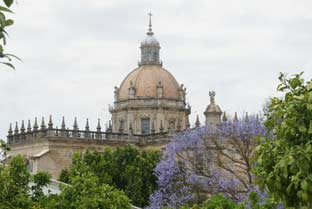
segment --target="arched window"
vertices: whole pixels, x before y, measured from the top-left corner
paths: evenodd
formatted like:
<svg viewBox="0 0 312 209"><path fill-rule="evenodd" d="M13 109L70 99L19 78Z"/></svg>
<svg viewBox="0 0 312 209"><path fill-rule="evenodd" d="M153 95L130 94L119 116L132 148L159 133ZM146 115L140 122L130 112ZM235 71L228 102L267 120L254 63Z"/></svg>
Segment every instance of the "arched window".
<svg viewBox="0 0 312 209"><path fill-rule="evenodd" d="M141 133L144 134L149 134L150 132L150 118L142 118L141 121Z"/></svg>

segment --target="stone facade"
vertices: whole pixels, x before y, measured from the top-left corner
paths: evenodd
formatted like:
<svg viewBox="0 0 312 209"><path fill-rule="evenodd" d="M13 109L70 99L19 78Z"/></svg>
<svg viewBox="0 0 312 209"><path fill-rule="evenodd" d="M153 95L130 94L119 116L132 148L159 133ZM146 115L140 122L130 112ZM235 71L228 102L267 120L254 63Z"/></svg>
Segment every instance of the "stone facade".
<svg viewBox="0 0 312 209"><path fill-rule="evenodd" d="M39 171L46 171L50 173L53 178L57 179L59 174L62 169L71 166L73 154L77 152L82 153L88 150L99 151L103 151L105 147L114 147L129 144L136 146L141 149L162 149L168 143L171 136L166 132L159 134L140 135L132 134L123 134L108 132L103 132L97 131L95 132L83 130L56 129L52 126L48 127L43 127L37 130L31 130L12 133L12 131L9 131L8 139L8 143L11 149L8 155L10 157L18 155L25 156L28 161L30 172L36 173Z"/></svg>

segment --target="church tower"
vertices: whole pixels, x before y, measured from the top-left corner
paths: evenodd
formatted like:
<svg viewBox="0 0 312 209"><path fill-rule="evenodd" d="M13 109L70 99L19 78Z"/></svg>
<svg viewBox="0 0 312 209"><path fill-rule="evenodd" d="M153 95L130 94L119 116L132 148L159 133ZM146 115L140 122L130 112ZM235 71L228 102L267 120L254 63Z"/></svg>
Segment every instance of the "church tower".
<svg viewBox="0 0 312 209"><path fill-rule="evenodd" d="M114 106L109 109L112 115L112 132L126 133L133 132L133 134L151 134L156 133L181 131L189 127L189 120L190 108L186 103L186 89L183 84L179 84L170 72L162 67L162 63L160 59L160 45L152 30L152 22L151 18L152 14L149 14L149 22L147 35L141 43L141 59L137 68L130 72L122 82L120 86L115 88L115 97Z"/></svg>

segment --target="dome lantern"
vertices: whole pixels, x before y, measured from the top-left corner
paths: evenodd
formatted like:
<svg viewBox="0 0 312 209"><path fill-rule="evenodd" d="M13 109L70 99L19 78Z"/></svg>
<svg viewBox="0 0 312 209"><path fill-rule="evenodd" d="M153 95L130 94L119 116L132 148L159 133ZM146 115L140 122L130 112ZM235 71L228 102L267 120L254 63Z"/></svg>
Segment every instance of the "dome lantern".
<svg viewBox="0 0 312 209"><path fill-rule="evenodd" d="M161 65L160 59L159 56L160 49L160 45L157 39L153 36L154 34L154 32L152 30L152 21L151 19L152 13L148 13L149 17L149 26L146 38L141 42L141 47L140 45L141 51L141 61L139 62L139 66L144 65Z"/></svg>

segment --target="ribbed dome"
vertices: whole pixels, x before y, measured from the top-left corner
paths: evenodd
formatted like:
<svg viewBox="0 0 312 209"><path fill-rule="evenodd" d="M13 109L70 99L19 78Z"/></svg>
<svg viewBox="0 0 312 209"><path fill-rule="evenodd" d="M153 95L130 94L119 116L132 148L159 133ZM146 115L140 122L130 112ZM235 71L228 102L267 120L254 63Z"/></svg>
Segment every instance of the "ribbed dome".
<svg viewBox="0 0 312 209"><path fill-rule="evenodd" d="M143 65L129 73L126 77L121 84L118 95L118 100L124 100L129 98L129 89L132 85L135 89L135 97L140 98L157 98L157 86L160 81L163 88L163 98L174 99L180 99L179 90L179 84L170 72L158 65Z"/></svg>

